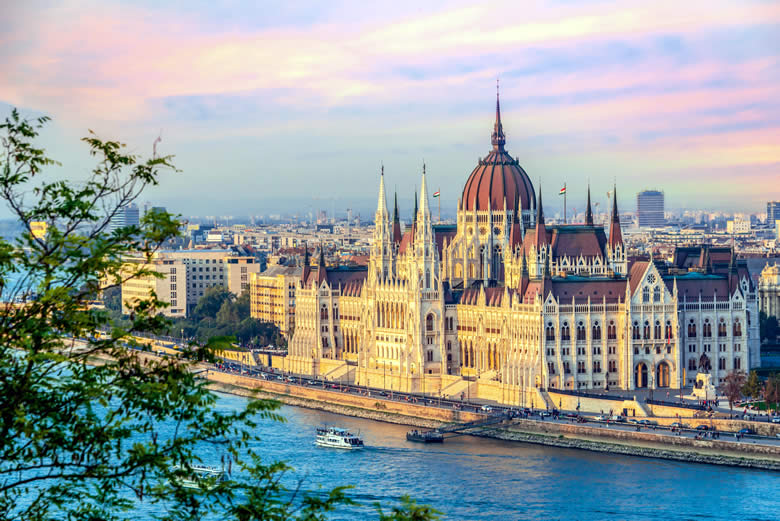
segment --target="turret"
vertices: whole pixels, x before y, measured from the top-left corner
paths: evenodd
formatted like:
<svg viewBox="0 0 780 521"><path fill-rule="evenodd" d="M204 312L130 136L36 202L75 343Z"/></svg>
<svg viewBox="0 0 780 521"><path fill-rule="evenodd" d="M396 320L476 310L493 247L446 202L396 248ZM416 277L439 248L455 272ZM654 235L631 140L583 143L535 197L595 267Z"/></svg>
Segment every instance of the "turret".
<svg viewBox="0 0 780 521"><path fill-rule="evenodd" d="M587 196L586 213L585 222L586 226L594 226L593 215L591 205L590 186L588 185L587 192Z"/></svg>
<svg viewBox="0 0 780 521"><path fill-rule="evenodd" d="M400 217L398 208L397 193L394 193L394 208L393 221L392 240L395 245L399 245L402 239L401 229L400 224Z"/></svg>

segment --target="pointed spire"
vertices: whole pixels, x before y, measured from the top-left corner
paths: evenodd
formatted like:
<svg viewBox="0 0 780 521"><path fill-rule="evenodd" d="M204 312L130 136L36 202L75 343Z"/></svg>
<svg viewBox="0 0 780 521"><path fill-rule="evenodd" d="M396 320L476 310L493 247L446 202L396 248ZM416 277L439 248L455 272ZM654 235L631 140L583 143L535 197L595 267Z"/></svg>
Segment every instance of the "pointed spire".
<svg viewBox="0 0 780 521"><path fill-rule="evenodd" d="M591 205L590 187L588 183L587 196L586 219L586 226L593 226L594 224L593 219L593 215Z"/></svg>
<svg viewBox="0 0 780 521"><path fill-rule="evenodd" d="M613 249L623 244L621 228L620 226L619 213L617 207L616 190L616 186L613 184L613 193L612 214L610 223L609 240L608 244Z"/></svg>
<svg viewBox="0 0 780 521"><path fill-rule="evenodd" d="M537 249L542 245L548 243L545 224L544 220L541 187L540 183L539 190L536 220L536 232L535 242Z"/></svg>
<svg viewBox="0 0 780 521"><path fill-rule="evenodd" d="M385 191L384 174L384 166L382 165L381 167L380 184L378 200L377 213L377 218L385 218L388 214Z"/></svg>
<svg viewBox="0 0 780 521"><path fill-rule="evenodd" d="M327 281L327 271L325 263L324 252L324 247L321 241L320 246L320 252L317 271L317 281L318 287L323 281Z"/></svg>
<svg viewBox="0 0 780 521"><path fill-rule="evenodd" d="M496 112L494 128L491 138L491 142L495 150L503 150L505 143L505 137L501 121L500 112L499 87L499 82L497 78L496 89L497 87L496 108Z"/></svg>
<svg viewBox="0 0 780 521"><path fill-rule="evenodd" d="M310 261L309 257L308 246L306 242L304 242L305 255L303 264L301 278L305 285L309 275L311 270Z"/></svg>
<svg viewBox="0 0 780 521"><path fill-rule="evenodd" d="M393 234L392 239L394 243L399 244L402 238L401 232L400 221L400 217L398 208L397 191L394 195L394 204L393 227Z"/></svg>
<svg viewBox="0 0 780 521"><path fill-rule="evenodd" d="M420 198L420 210L423 220L426 221L430 218L430 210L428 204L428 198L426 180L426 166L424 162L423 164L422 179L421 183Z"/></svg>
<svg viewBox="0 0 780 521"><path fill-rule="evenodd" d="M418 202L417 191L415 190L414 208L413 219L413 224L416 224L417 220L418 206Z"/></svg>

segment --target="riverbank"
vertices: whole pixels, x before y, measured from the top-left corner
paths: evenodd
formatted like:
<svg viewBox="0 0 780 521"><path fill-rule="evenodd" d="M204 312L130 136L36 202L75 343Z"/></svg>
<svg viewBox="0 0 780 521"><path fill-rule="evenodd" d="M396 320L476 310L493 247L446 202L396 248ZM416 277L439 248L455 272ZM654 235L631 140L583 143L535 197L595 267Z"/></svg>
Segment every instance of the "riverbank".
<svg viewBox="0 0 780 521"><path fill-rule="evenodd" d="M780 448L746 442L736 445L730 442L715 440L698 440L646 432L635 432L576 424L562 424L532 420L508 420L499 425L467 431L469 435L526 443L604 453L766 470L780 471ZM472 421L488 416L475 413L467 413L470 418L451 418L448 422L446 416L455 412L410 404L403 404L367 397L358 397L321 389L310 389L226 374L210 372L206 377L211 381L210 387L215 391L239 395L275 399L287 405L325 411L347 416L424 428L435 428L446 423ZM387 410L395 404L394 410Z"/></svg>

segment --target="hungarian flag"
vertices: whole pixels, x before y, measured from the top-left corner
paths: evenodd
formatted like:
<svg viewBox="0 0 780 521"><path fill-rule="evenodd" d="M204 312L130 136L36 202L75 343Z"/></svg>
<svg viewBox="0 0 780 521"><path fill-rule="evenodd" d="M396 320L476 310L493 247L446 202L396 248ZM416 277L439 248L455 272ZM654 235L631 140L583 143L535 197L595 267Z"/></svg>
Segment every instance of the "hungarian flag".
<svg viewBox="0 0 780 521"><path fill-rule="evenodd" d="M563 195L566 194L566 186L564 186L564 187L560 189L559 195Z"/></svg>
<svg viewBox="0 0 780 521"><path fill-rule="evenodd" d="M432 197L439 197L440 195L440 191L437 191L433 193Z"/></svg>

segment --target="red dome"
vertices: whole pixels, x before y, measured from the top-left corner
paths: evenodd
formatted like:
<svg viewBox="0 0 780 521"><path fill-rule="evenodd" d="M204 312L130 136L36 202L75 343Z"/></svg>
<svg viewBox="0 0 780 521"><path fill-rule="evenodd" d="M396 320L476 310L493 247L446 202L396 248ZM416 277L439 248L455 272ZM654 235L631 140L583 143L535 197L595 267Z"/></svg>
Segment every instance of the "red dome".
<svg viewBox="0 0 780 521"><path fill-rule="evenodd" d="M490 207L494 210L503 210L506 203L506 210L513 210L518 217L523 210L533 210L535 206L535 194L533 186L527 174L518 163L504 149L494 149L472 172L465 185L462 198L462 208L467 211L480 210L486 210Z"/></svg>
<svg viewBox="0 0 780 521"><path fill-rule="evenodd" d="M534 189L529 177L517 161L510 156L504 149L505 138L501 122L499 101L497 97L496 114L496 119L492 136L493 149L479 164L470 175L465 185L462 198L462 209L468 211L478 210L483 211L489 208L493 210L503 210L506 203L506 210L513 210L518 218L523 210L534 210L536 203Z"/></svg>

